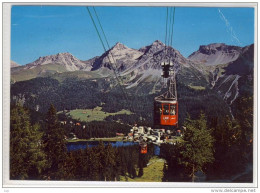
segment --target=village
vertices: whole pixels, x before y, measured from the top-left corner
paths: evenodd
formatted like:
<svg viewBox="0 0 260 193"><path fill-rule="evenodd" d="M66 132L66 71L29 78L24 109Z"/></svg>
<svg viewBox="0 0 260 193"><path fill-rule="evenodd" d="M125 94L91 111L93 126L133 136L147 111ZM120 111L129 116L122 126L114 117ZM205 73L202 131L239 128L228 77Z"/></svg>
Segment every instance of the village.
<svg viewBox="0 0 260 193"><path fill-rule="evenodd" d="M159 129L153 129L150 127L143 126L139 126L139 128L136 124L130 131L127 136L126 135L123 139L130 141L141 142L149 142L159 145L163 143L169 143L174 144L178 141L172 139L177 139L175 138L180 137L183 135L183 131L179 130L167 130L163 128ZM185 130L185 127L183 127L182 130Z"/></svg>
<svg viewBox="0 0 260 193"><path fill-rule="evenodd" d="M147 142L159 145L163 143L167 143L174 144L180 141L175 139L182 137L185 131L185 127L180 128L182 129L175 130L163 129L165 128L157 129L152 129L151 127L143 126L137 126L137 124L135 124L127 135L123 133L115 133L115 137L112 139L115 141L126 141L143 142ZM81 124L80 122L76 122L70 121L69 122L65 121L60 121L61 125L69 124L84 128L85 130L86 126ZM79 140L79 139L75 133L71 132L68 136L65 137L66 140ZM98 138L91 138L90 141L101 140ZM104 140L106 140L105 137Z"/></svg>

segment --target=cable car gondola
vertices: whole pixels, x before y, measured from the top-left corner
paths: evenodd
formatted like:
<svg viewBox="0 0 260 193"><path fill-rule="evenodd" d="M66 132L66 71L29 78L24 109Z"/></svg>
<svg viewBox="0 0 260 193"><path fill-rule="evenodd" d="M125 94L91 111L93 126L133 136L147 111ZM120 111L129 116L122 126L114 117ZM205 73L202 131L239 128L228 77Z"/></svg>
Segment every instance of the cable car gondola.
<svg viewBox="0 0 260 193"><path fill-rule="evenodd" d="M146 154L147 152L147 143L141 143L139 144L140 146L140 153L142 154Z"/></svg>
<svg viewBox="0 0 260 193"><path fill-rule="evenodd" d="M177 126L178 124L178 104L177 100L173 99L168 99L164 98L161 96L157 97L156 97L154 101L154 125L171 126Z"/></svg>

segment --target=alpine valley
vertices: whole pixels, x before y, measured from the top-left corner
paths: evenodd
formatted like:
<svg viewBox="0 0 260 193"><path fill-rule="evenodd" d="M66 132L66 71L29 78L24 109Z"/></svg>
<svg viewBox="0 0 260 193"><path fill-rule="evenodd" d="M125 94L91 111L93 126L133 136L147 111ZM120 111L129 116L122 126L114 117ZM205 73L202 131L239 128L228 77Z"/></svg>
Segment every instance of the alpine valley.
<svg viewBox="0 0 260 193"><path fill-rule="evenodd" d="M149 126L153 125L153 98L166 91L161 75L161 65L158 61L163 57L165 46L162 42L156 40L150 45L142 47L138 50L130 48L120 43L118 43L102 55L85 61L79 59L69 53L59 53L55 55L41 57L35 61L25 65L19 65L11 61L11 103L19 103L39 113L46 113L52 103L58 111L68 111L76 109L93 109L99 107L106 113L114 113L123 110L128 110L132 113L126 114L112 114L106 117L105 121L116 121L126 125L137 123ZM245 97L253 97L254 44L244 47L232 46L221 43L212 44L200 46L199 49L186 58L177 50L171 47L167 49L174 60L177 73L176 77L178 94L179 108L179 120L180 126L188 115L192 117L197 118L201 111L205 113L208 119L218 118L220 121L224 116L237 117ZM113 54L113 58L109 57Z"/></svg>

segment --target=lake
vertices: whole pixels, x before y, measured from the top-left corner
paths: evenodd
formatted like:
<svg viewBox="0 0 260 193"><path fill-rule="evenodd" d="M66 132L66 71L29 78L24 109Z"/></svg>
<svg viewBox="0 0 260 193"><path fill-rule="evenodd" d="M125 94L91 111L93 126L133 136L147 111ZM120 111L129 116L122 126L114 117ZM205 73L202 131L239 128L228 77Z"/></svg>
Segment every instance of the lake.
<svg viewBox="0 0 260 193"><path fill-rule="evenodd" d="M67 146L67 150L70 151L78 150L82 149L86 149L87 145L89 147L93 147L98 145L99 143L99 141L80 141L78 142L68 142L66 146ZM111 147L123 147L127 146L138 145L138 143L137 142L121 141L103 141L104 145L108 145L109 143L113 146ZM160 147L156 145L154 145L154 155L157 155L157 157L160 153Z"/></svg>

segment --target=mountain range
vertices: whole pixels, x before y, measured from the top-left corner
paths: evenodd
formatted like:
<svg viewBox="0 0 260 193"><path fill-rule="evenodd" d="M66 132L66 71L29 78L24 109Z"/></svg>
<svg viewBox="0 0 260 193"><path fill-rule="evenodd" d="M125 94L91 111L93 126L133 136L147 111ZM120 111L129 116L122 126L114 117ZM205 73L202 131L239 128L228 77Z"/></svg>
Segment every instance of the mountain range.
<svg viewBox="0 0 260 193"><path fill-rule="evenodd" d="M254 55L254 44L244 47L232 46L220 43L199 46L199 49L186 58L177 50L171 47L166 47L161 41L157 40L151 44L138 49L129 48L121 43L117 43L109 50L100 56L84 61L81 60L69 53L59 53L55 55L41 57L35 61L23 66L11 67L11 83L15 84L20 81L26 82L38 77L51 78L63 82L70 78L80 80L88 80L90 81L103 80L110 83L108 87L99 89L103 92L109 92L115 87L121 84L128 93L142 94L146 95L159 94L164 90L163 81L161 77L161 62L165 55L167 49L167 55L172 58L177 74L177 87L181 90L185 87L197 92L205 90L214 95L213 92L220 96L227 105L230 108L239 95L243 88L248 87L248 82L252 83L253 79ZM115 77L116 73L117 79Z"/></svg>

